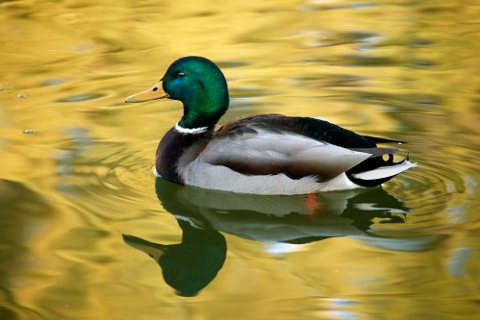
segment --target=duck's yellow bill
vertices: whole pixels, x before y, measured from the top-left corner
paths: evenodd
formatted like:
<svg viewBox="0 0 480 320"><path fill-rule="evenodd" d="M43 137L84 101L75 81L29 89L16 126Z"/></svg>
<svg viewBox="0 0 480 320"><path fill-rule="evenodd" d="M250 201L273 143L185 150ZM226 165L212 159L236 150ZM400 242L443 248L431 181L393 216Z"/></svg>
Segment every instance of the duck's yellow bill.
<svg viewBox="0 0 480 320"><path fill-rule="evenodd" d="M148 101L152 100L169 98L169 95L163 89L162 83L160 82L159 82L152 87L142 92L141 92L131 95L125 99L126 104L127 103L132 103Z"/></svg>

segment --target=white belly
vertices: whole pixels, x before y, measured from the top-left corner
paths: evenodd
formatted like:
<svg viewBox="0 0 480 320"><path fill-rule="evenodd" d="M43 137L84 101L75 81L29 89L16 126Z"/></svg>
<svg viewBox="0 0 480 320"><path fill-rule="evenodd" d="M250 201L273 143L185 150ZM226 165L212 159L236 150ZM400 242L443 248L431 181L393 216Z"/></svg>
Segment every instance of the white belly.
<svg viewBox="0 0 480 320"><path fill-rule="evenodd" d="M196 186L201 188L228 191L238 193L261 194L287 194L303 194L328 191L354 189L360 187L349 180L345 174L343 173L330 180L321 183L317 182L315 178L311 176L298 179L292 179L284 174L268 175L243 175L224 166L209 164L195 160L185 167L181 169L179 173L186 185Z"/></svg>

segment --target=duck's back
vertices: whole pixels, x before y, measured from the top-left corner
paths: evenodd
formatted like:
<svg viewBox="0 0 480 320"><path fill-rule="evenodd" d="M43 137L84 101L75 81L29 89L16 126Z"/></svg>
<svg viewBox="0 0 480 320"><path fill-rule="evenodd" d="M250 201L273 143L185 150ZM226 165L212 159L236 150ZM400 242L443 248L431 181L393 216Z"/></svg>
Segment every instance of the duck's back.
<svg viewBox="0 0 480 320"><path fill-rule="evenodd" d="M378 138L364 136L336 125L324 120L308 117L297 117L285 116L277 114L263 114L250 116L225 124L217 132L217 136L240 135L256 129L261 129L278 133L288 133L301 135L315 140L325 142L346 148L369 148L376 147L375 139L380 139Z"/></svg>

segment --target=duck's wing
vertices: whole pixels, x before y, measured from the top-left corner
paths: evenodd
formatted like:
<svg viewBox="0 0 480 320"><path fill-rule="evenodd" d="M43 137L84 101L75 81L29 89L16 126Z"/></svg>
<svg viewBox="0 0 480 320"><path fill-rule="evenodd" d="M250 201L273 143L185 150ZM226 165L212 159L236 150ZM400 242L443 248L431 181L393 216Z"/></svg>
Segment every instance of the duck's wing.
<svg viewBox="0 0 480 320"><path fill-rule="evenodd" d="M283 173L291 178L297 179L307 176L315 176L318 181L326 181L354 167L369 158L393 153L395 149L376 148L375 143L371 142L359 135L324 121L308 118L299 118L271 115L263 115L243 119L226 125L218 130L216 134L200 155L201 160L211 164L225 166L237 172L248 175L271 175ZM352 148L339 145L341 141Z"/></svg>
<svg viewBox="0 0 480 320"><path fill-rule="evenodd" d="M361 135L349 130L343 128L324 120L308 117L292 117L275 114L264 114L246 117L226 124L217 131L217 135L221 136L242 135L250 130L250 128L259 128L273 132L298 134L315 140L346 148L376 148L376 143L385 142L400 142L382 138Z"/></svg>

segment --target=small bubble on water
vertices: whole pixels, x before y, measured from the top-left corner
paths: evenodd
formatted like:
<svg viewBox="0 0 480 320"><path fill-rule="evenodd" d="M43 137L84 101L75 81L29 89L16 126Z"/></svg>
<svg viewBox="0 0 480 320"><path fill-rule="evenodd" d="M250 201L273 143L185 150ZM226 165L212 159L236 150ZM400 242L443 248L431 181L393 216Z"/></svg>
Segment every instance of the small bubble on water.
<svg viewBox="0 0 480 320"><path fill-rule="evenodd" d="M16 96L21 99L22 99L26 98L26 94L22 93L21 93Z"/></svg>
<svg viewBox="0 0 480 320"><path fill-rule="evenodd" d="M27 134L34 134L37 132L33 129L26 129L22 131L24 132L22 133Z"/></svg>

